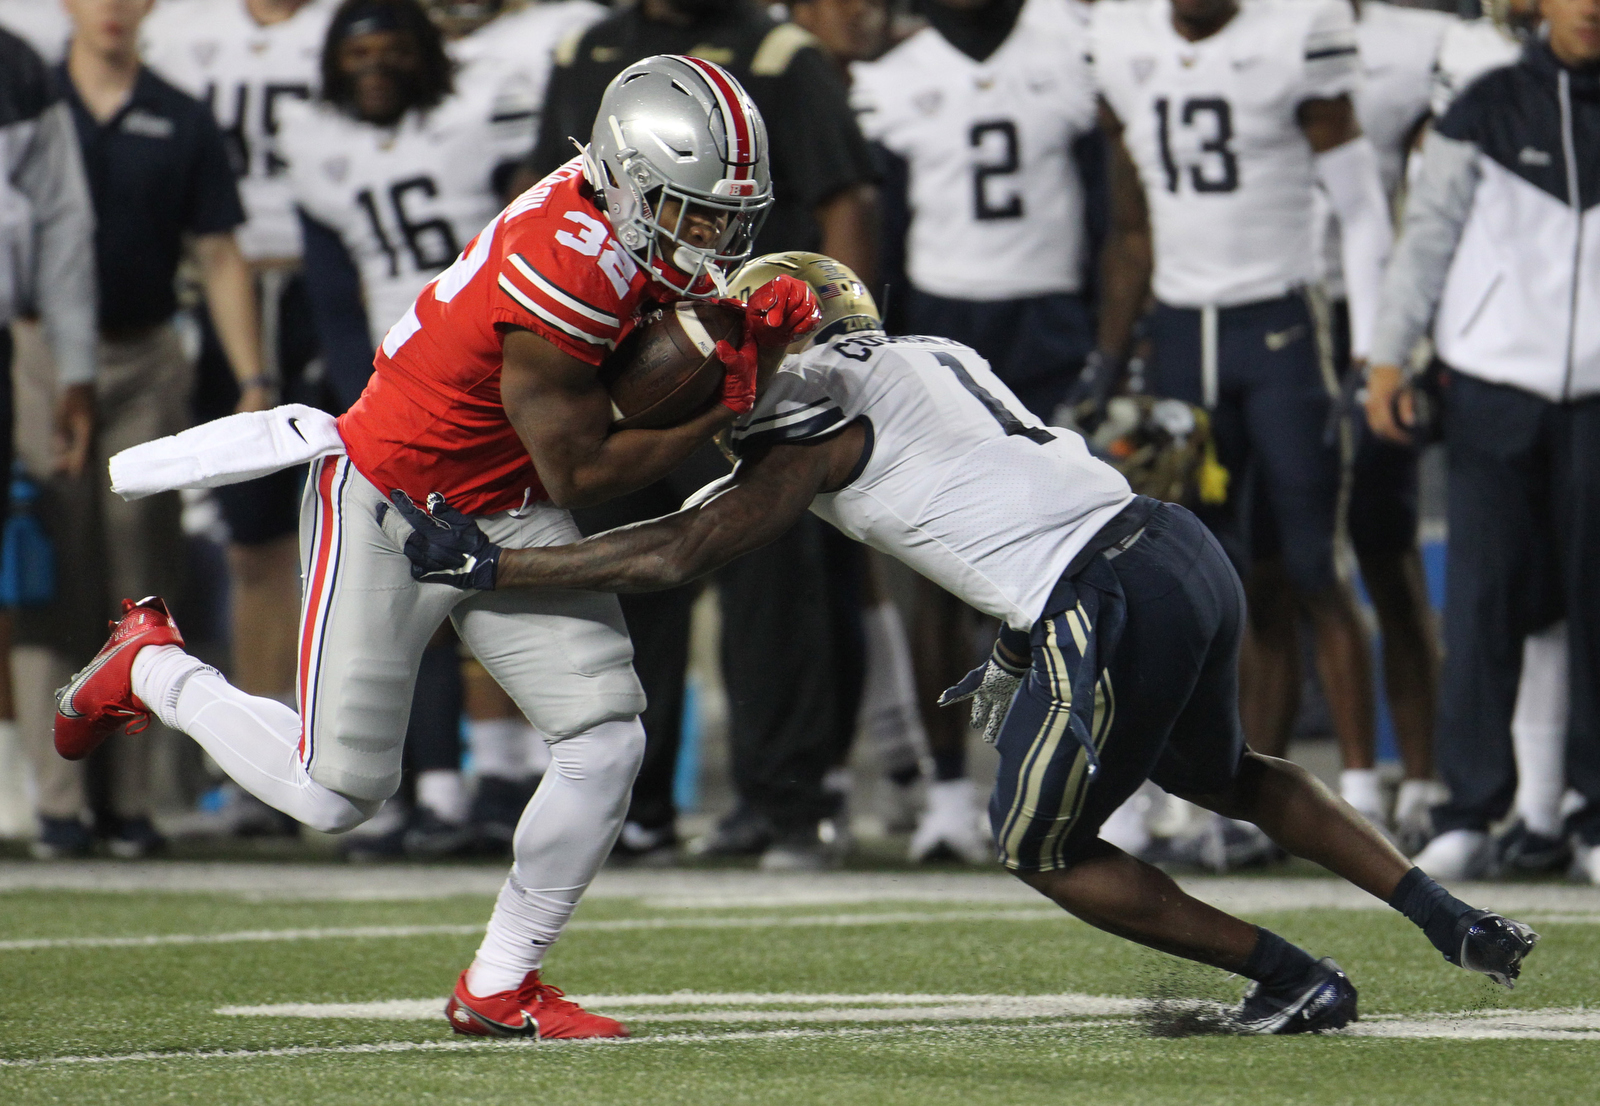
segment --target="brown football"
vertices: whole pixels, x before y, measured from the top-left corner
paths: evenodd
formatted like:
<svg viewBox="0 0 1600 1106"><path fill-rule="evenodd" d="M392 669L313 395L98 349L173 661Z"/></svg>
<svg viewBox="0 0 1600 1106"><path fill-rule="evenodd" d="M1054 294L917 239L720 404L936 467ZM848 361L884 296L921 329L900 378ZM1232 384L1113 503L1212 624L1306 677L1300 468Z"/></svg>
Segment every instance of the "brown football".
<svg viewBox="0 0 1600 1106"><path fill-rule="evenodd" d="M623 429L675 426L705 409L720 392L725 368L714 352L718 340L740 341L743 313L733 308L697 301L680 301L650 316L628 335L600 367L600 380L611 396L616 427Z"/></svg>

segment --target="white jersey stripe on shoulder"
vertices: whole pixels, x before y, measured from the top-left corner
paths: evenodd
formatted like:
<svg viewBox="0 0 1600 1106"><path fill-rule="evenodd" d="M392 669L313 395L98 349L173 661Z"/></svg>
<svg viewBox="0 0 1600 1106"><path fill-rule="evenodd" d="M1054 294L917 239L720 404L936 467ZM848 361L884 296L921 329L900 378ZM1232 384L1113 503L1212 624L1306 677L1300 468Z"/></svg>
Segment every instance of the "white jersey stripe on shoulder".
<svg viewBox="0 0 1600 1106"><path fill-rule="evenodd" d="M509 260L521 275L539 290L562 306L580 315L614 329L620 328L620 320L615 316L599 310L568 294L547 280L527 263L520 254L511 254Z"/></svg>
<svg viewBox="0 0 1600 1106"><path fill-rule="evenodd" d="M515 286L504 273L500 273L498 282L501 288L519 305L563 332L594 345L603 345L610 349L615 347L614 339L596 336L573 325L538 303Z"/></svg>

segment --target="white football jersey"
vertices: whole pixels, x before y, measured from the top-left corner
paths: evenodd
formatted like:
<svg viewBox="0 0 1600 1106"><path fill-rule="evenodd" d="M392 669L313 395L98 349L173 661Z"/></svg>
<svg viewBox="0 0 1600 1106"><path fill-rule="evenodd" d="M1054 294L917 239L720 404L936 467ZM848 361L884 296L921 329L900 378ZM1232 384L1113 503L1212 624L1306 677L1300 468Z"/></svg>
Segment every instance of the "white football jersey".
<svg viewBox="0 0 1600 1106"><path fill-rule="evenodd" d="M71 22L58 0L0 0L0 26L28 42L48 63L55 64L63 59L71 31Z"/></svg>
<svg viewBox="0 0 1600 1106"><path fill-rule="evenodd" d="M525 84L533 102L533 114L527 122L530 147L538 130L538 114L553 66L556 47L569 36L582 31L609 14L609 9L591 0L546 0L497 17L463 38L450 44L451 54L464 64L492 60L502 63Z"/></svg>
<svg viewBox="0 0 1600 1106"><path fill-rule="evenodd" d="M1432 108L1434 116L1442 116L1459 93L1485 72L1514 63L1521 55L1523 44L1488 17L1469 20L1456 20L1448 27L1438 50L1433 83Z"/></svg>
<svg viewBox="0 0 1600 1106"><path fill-rule="evenodd" d="M1402 184L1409 142L1431 111L1431 100L1441 40L1458 19L1442 12L1396 6L1381 0L1363 0L1356 30L1362 81L1353 98L1360 127L1375 149L1385 194L1393 202ZM1321 206L1326 213L1327 242L1323 252L1328 292L1337 297L1344 293L1338 226L1324 199Z"/></svg>
<svg viewBox="0 0 1600 1106"><path fill-rule="evenodd" d="M143 27L144 60L173 84L209 103L231 147L247 221L235 234L246 259L297 258L301 252L300 235L284 161L277 151L284 105L312 98L320 84L320 57L329 20L335 8L334 0L310 0L287 20L265 27L255 22L242 0L162 0Z"/></svg>
<svg viewBox="0 0 1600 1106"><path fill-rule="evenodd" d="M911 223L907 244L907 271L913 285L934 295L971 300L1000 300L1080 290L1084 260L1083 190L1071 151L1072 142L1095 125L1095 99L1085 59L1086 39L1082 14L1067 0L1028 0L1011 35L985 62L975 62L930 27L919 31L878 60L853 66L852 99L865 135L908 162Z"/></svg>
<svg viewBox="0 0 1600 1106"><path fill-rule="evenodd" d="M519 126L520 147L511 148L502 132L504 80L481 73L475 79L457 80L458 91L429 112L409 111L395 127L381 127L358 120L324 102L284 105L279 150L288 165L294 200L313 218L335 230L360 273L370 332L375 349L392 324L405 315L424 286L452 263L464 247L503 207L491 178L501 162L528 154L534 133ZM485 61L472 66L498 69L498 64Z"/></svg>
<svg viewBox="0 0 1600 1106"><path fill-rule="evenodd" d="M1238 14L1218 32L1198 42L1188 42L1173 29L1169 0L1124 0L1095 5L1092 23L1094 70L1099 91L1123 125L1123 140L1139 172L1148 201L1154 241L1154 293L1163 302L1180 307L1227 306L1278 297L1318 277L1314 157L1296 116L1304 102L1355 93L1360 80L1354 24L1348 0L1242 0Z"/></svg>
<svg viewBox="0 0 1600 1106"><path fill-rule="evenodd" d="M1124 477L1091 455L1081 437L1068 430L1043 426L998 379L982 356L958 343L934 337L890 337L873 333L836 340L787 359L750 412L736 423L731 436L736 453L764 444L801 441L827 436L860 419L869 424L868 456L846 488L815 498L811 510L849 536L898 559L969 604L1024 631L1041 615L1052 588L1075 555L1135 497Z"/></svg>

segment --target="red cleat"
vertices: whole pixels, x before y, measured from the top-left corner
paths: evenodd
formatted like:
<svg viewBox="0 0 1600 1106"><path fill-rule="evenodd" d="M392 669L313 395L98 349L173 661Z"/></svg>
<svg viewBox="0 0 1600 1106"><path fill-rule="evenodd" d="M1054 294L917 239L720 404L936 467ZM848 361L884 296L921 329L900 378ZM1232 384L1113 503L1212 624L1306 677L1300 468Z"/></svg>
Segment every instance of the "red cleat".
<svg viewBox="0 0 1600 1106"><path fill-rule="evenodd" d="M183 645L183 639L162 598L151 596L137 602L123 599L123 617L112 624L111 637L93 660L56 693L57 711L54 727L55 749L67 760L81 760L126 723L134 734L147 727L151 712L132 694L131 670L137 652L146 646Z"/></svg>
<svg viewBox="0 0 1600 1106"><path fill-rule="evenodd" d="M627 1028L616 1020L588 1012L576 1003L565 999L562 989L542 983L537 969L527 975L521 987L482 998L471 995L466 988L466 971L462 972L444 1013L457 1034L487 1036L524 1036L542 1039L617 1038L630 1036Z"/></svg>

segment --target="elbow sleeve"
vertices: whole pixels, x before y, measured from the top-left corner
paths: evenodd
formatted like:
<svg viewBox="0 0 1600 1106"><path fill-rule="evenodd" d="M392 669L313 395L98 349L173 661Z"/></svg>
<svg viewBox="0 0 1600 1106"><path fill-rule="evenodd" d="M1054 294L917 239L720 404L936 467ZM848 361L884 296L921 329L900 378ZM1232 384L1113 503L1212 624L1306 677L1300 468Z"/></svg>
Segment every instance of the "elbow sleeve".
<svg viewBox="0 0 1600 1106"><path fill-rule="evenodd" d="M1340 222L1343 262L1350 308L1352 354L1358 358L1365 358L1371 346L1384 270L1393 244L1393 225L1382 187L1376 152L1368 139L1360 137L1315 156L1316 173Z"/></svg>

